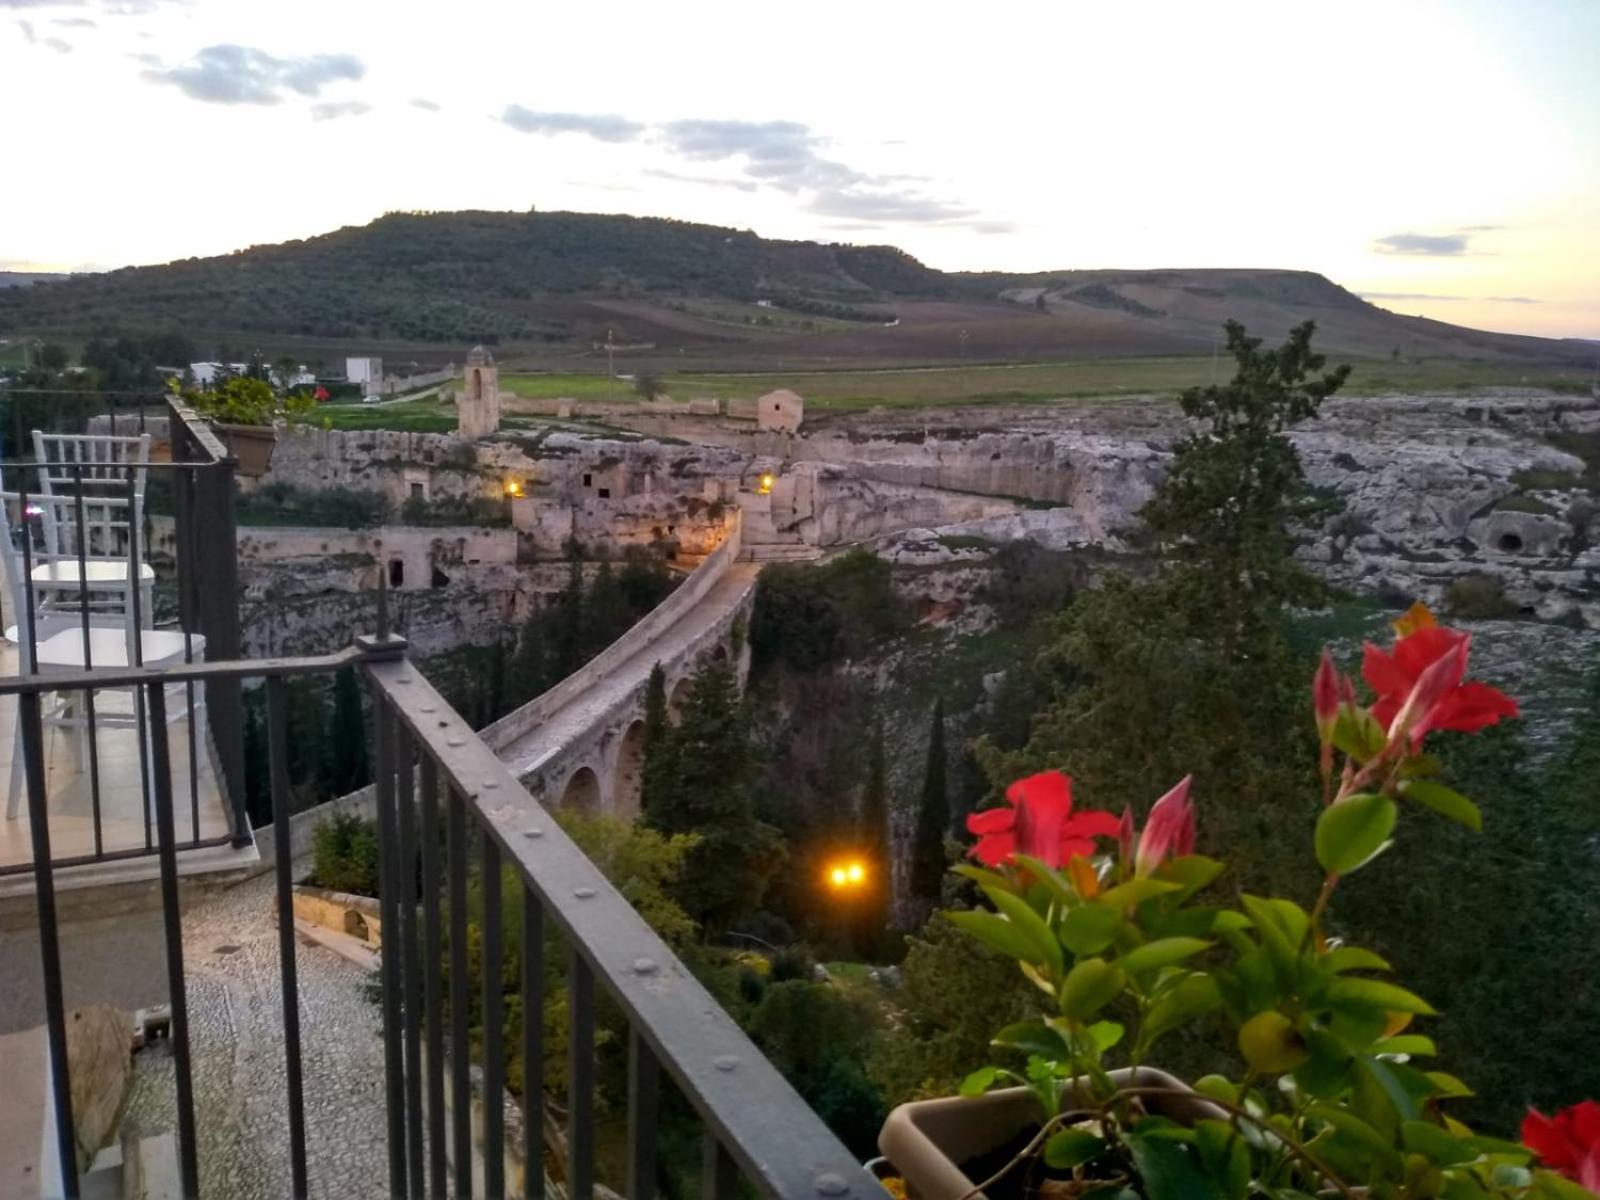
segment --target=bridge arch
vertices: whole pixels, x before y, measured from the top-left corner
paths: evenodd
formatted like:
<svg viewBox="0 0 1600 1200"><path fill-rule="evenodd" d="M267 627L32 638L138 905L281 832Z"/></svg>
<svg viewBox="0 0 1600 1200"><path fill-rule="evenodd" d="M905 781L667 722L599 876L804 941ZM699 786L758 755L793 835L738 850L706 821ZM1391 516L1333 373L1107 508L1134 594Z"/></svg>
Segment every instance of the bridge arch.
<svg viewBox="0 0 1600 1200"><path fill-rule="evenodd" d="M645 746L645 725L643 719L633 721L625 731L618 745L612 777L610 814L621 819L632 820L639 814L642 794L642 776Z"/></svg>
<svg viewBox="0 0 1600 1200"><path fill-rule="evenodd" d="M600 778L592 767L584 765L577 768L568 778L561 792L557 807L562 810L578 812L587 815L594 815L602 812L602 792Z"/></svg>
<svg viewBox="0 0 1600 1200"><path fill-rule="evenodd" d="M669 720L674 724L678 723L682 716L692 681L692 675L687 673L677 679L668 692L668 712Z"/></svg>

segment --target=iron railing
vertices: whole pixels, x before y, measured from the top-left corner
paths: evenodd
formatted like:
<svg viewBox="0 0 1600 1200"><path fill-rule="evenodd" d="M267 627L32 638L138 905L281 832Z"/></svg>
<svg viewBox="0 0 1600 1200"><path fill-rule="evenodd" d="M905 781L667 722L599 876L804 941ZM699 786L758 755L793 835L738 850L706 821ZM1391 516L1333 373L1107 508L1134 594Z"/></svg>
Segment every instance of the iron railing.
<svg viewBox="0 0 1600 1200"><path fill-rule="evenodd" d="M135 464L73 462L50 467L54 487L46 487L44 463L18 457L0 463L23 582L10 590L25 597L20 612L7 595L2 605L8 621L26 632L27 653L18 670L39 674L38 646L45 629L31 576L42 554L39 526L60 514L80 531L65 562L84 580L92 557L125 556L128 580L136 580L147 556L152 516L172 516L174 543L171 570L158 573L158 583L171 585L176 594L175 632L181 633L183 662L194 663L200 646L209 659L235 660L241 651L234 505L235 462L207 425L179 400L156 393L81 394L51 391L19 392L41 404L35 414L54 434L63 432L59 422L49 423L51 400L88 409L71 432L146 435L164 423L172 451L167 458ZM225 675L183 682L188 737L190 832L183 849L250 844L251 836L245 805L242 695L238 679ZM66 867L156 854L151 788L153 748L166 724L155 720L142 691L134 695L134 722L143 784L143 836L128 844L108 844L103 816L100 734L103 721L93 688L80 696L86 756L92 827L92 850L57 855L55 866ZM95 524L85 511L109 498L122 505L129 516L122 544L93 546L83 532ZM220 836L201 836L202 764L213 757L228 831ZM79 587L75 604L82 666L95 669L92 627L105 624L86 587ZM136 583L128 593L131 627L140 630L157 626ZM35 702L47 693L68 694L59 671L42 676ZM128 637L129 663L142 666L144 637ZM0 876L27 873L32 862L0 862ZM211 737L201 738L196 717L203 706ZM54 612L57 627L74 603L70 601Z"/></svg>
<svg viewBox="0 0 1600 1200"><path fill-rule="evenodd" d="M381 967L388 1189L392 1197L504 1196L503 915L498 880L508 867L520 885L522 1026L524 1182L522 1196L543 1197L543 994L547 923L568 946L567 1196L587 1200L595 1194L596 995L609 995L628 1023L628 1198L654 1200L657 1182L657 1130L663 1073L674 1081L703 1123L702 1194L710 1200L737 1195L741 1178L763 1196L813 1200L882 1196L878 1186L625 899L408 660L404 640L387 635L381 602L378 634L341 653L315 658L206 663L95 672L48 680L25 676L0 681L0 696L15 696L23 724L52 1084L51 1099L65 1196L78 1196L58 926L45 805L39 695L47 687L138 687L157 718L172 685L265 680L289 1143L262 1151L287 1155L294 1197L309 1192L294 926L285 694L289 677L325 674L359 663L372 703L383 949ZM170 764L164 744L156 738L154 798L174 1054L179 1166L184 1196L200 1194ZM482 1019L483 1178L475 1180L469 1050L468 885L474 858L481 874Z"/></svg>

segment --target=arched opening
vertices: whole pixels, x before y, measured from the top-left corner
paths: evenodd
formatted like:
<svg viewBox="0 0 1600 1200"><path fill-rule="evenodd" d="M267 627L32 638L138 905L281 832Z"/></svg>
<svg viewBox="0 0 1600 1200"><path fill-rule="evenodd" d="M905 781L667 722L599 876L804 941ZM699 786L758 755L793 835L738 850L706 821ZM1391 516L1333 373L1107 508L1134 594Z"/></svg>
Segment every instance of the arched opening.
<svg viewBox="0 0 1600 1200"><path fill-rule="evenodd" d="M1520 553L1524 547L1523 539L1516 533L1507 532L1502 534L1498 540L1498 547L1502 552L1511 554Z"/></svg>
<svg viewBox="0 0 1600 1200"><path fill-rule="evenodd" d="M474 368L472 374L472 381L468 393L470 399L476 400L482 397L483 391L482 374L480 369Z"/></svg>
<svg viewBox="0 0 1600 1200"><path fill-rule="evenodd" d="M601 807L601 792L599 778L590 767L581 767L570 776L562 792L558 808L586 814L599 814Z"/></svg>
<svg viewBox="0 0 1600 1200"><path fill-rule="evenodd" d="M625 820L633 820L639 814L642 791L642 771L644 759L645 726L643 721L635 721L623 735L618 751L612 786L612 815Z"/></svg>
<svg viewBox="0 0 1600 1200"><path fill-rule="evenodd" d="M391 588L400 588L404 586L405 575L403 558L392 558L388 564L388 583Z"/></svg>
<svg viewBox="0 0 1600 1200"><path fill-rule="evenodd" d="M681 719L691 685L690 677L684 676L677 681L670 690L668 701L668 712L669 720L676 725Z"/></svg>
<svg viewBox="0 0 1600 1200"><path fill-rule="evenodd" d="M719 643L711 655L711 663L719 665L725 665L729 660L729 654L726 645Z"/></svg>

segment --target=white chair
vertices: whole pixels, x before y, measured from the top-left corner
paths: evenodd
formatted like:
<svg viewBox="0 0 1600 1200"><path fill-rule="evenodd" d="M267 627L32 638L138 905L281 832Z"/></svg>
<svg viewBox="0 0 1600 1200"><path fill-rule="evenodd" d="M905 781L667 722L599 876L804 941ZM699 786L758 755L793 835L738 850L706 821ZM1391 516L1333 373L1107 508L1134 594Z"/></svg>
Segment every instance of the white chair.
<svg viewBox="0 0 1600 1200"><path fill-rule="evenodd" d="M93 611L124 612L133 608L132 589L138 586L144 614L149 614L155 575L141 551L136 571L130 567L128 549L143 526L143 506L150 442L149 436L129 437L48 434L35 430L33 434L39 483L38 495L29 499L39 510L44 550L31 574L40 611L72 608L80 611L86 599Z"/></svg>
<svg viewBox="0 0 1600 1200"><path fill-rule="evenodd" d="M14 539L11 510L21 497L0 490L0 560L17 623L4 635L17 646L19 674L32 674L35 661L39 675L97 669L123 669L136 662L153 668L204 660L205 637L169 629L134 628L131 610L113 614L92 611L87 637L82 626L82 610L38 611L36 567L33 585L23 583L26 565ZM88 721L85 693L45 693L41 703L46 728L66 728L76 732L80 771L87 759ZM143 717L144 702L132 689L97 689L133 698L131 706L96 704L95 731L134 728L149 736ZM196 688L192 715L183 683L168 686L167 724L191 718L195 721L196 745L204 745L204 688ZM15 819L20 812L23 783L22 731L19 723L15 731L6 818ZM29 643L28 604L35 603L34 644ZM31 534L25 516L19 534L28 538Z"/></svg>

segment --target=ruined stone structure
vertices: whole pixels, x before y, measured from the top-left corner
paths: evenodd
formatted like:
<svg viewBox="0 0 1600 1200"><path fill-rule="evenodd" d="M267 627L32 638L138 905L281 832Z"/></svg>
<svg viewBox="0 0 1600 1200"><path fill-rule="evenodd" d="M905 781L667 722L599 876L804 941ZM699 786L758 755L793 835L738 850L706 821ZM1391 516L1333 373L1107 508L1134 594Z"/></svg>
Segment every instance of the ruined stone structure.
<svg viewBox="0 0 1600 1200"><path fill-rule="evenodd" d="M498 384L498 369L491 355L482 345L473 348L466 357L462 387L457 395L458 436L471 440L485 437L498 431L501 418L500 394Z"/></svg>

